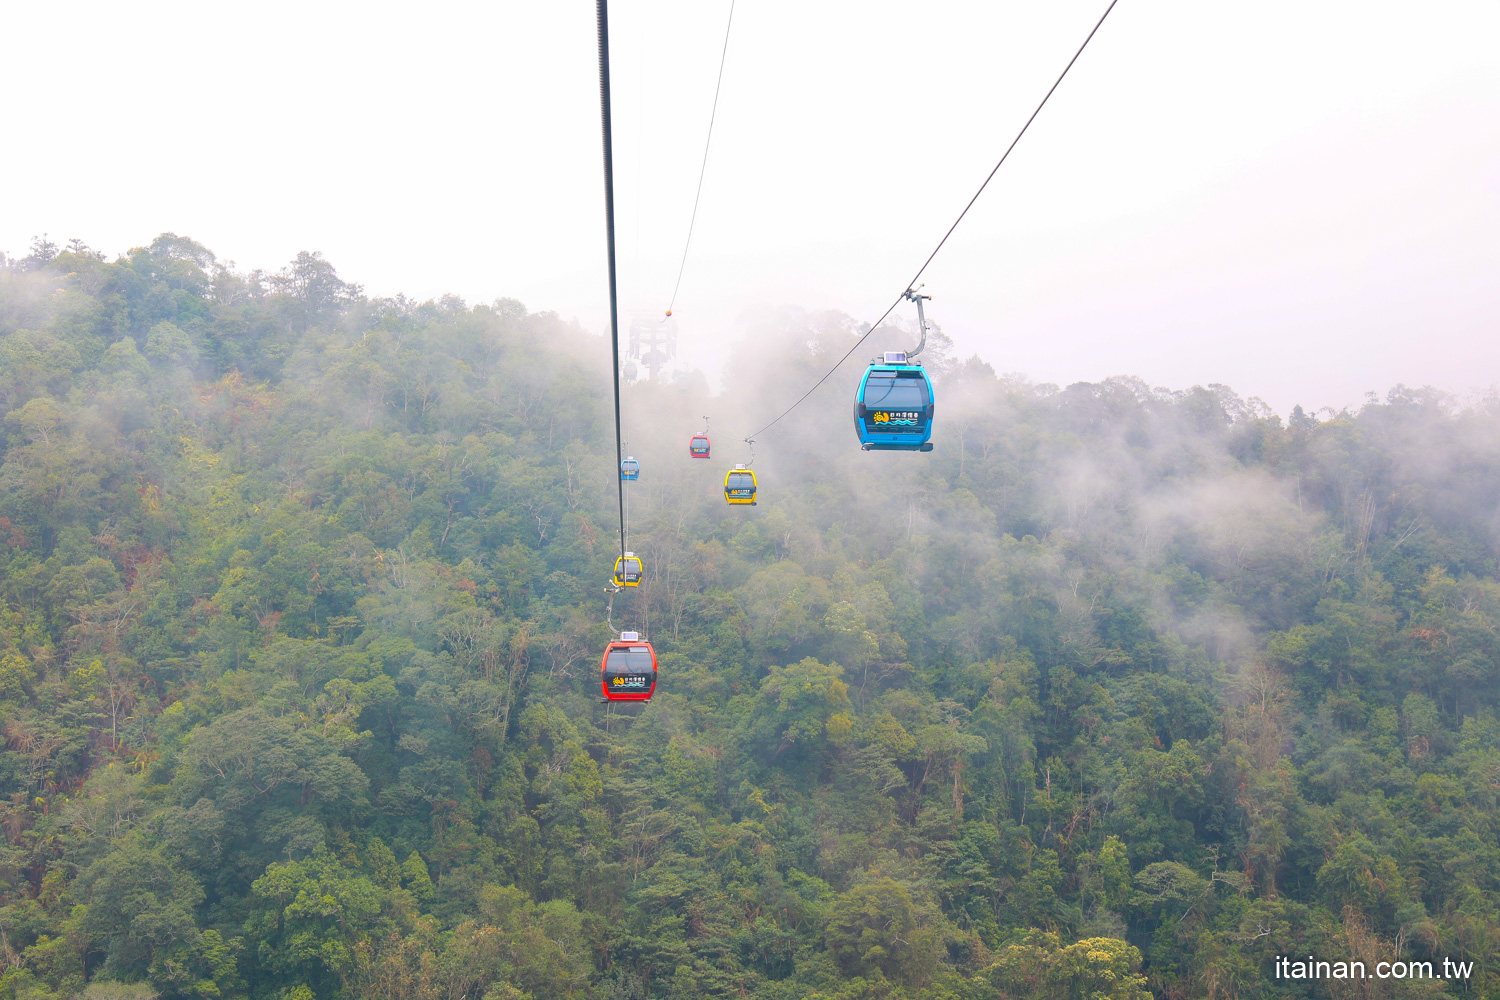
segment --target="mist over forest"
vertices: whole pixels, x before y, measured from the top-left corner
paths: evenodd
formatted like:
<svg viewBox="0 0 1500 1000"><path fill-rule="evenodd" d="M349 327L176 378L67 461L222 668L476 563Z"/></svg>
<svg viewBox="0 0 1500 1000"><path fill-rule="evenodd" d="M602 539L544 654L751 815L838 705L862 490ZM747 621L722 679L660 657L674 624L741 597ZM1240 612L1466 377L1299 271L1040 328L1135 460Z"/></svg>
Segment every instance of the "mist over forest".
<svg viewBox="0 0 1500 1000"><path fill-rule="evenodd" d="M370 298L314 252L274 272L239 273L189 238L167 234L112 261L74 240L0 263L0 1000L431 998L435 1000L1022 1000L1500 997L1500 398L1459 404L1436 390L1398 387L1354 411L1277 414L1221 385L1165 391L1129 377L1058 387L1001 375L940 334L923 357L938 393L932 454L863 454L850 425L857 360L911 338L879 329L827 385L755 442L758 506L725 505L723 472L751 457L742 439L794 400L865 332L852 317L772 308L747 319L719 394L702 374L624 387L625 432L642 477L629 485L630 547L645 559L645 584L615 600L612 624L646 632L662 665L655 698L634 712L599 703L606 584L618 545L609 340L518 302ZM1283 955L1338 961L1473 962L1467 979L1278 980ZM686 445L711 417L714 458L694 462Z"/></svg>

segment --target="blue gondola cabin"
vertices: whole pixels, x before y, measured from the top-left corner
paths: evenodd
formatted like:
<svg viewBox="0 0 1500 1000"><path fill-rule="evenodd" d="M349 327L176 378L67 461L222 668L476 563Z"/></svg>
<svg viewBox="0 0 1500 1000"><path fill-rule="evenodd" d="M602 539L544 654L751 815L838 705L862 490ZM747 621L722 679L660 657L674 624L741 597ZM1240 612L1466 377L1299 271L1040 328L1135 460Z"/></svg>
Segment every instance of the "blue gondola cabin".
<svg viewBox="0 0 1500 1000"><path fill-rule="evenodd" d="M855 427L863 450L932 451L930 440L935 407L933 386L921 364L908 363L905 352L886 352L883 362L872 363L862 377L854 406Z"/></svg>

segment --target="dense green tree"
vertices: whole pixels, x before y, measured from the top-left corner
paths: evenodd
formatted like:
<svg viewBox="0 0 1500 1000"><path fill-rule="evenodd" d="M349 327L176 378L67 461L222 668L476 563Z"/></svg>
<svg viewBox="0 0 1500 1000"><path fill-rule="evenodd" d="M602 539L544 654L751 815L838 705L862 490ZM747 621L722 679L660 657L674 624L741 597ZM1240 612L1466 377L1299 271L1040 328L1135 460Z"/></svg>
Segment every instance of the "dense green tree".
<svg viewBox="0 0 1500 1000"><path fill-rule="evenodd" d="M168 233L117 258L45 239L0 269L0 1000L102 997L335 1000L358 997L622 1000L720 997L936 1000L1456 996L1500 990L1500 676L1499 407L1401 387L1357 410L1281 419L1219 385L1170 392L1128 376L1058 388L1005 377L936 337L926 359L943 401L930 456L864 455L849 445L847 397L816 393L757 445L763 503L734 510L681 444L705 413L741 412L822 374L862 333L848 317L783 310L752 316L725 395L699 374L624 387L629 443L645 472L630 488L630 545L647 558L647 581L607 607L601 589L619 539L606 342L521 303L370 298L311 251L276 273L239 273L192 239ZM1274 978L1276 955L1475 962L1468 982L1296 983ZM596 668L610 627L647 630L663 671L649 706L599 706Z"/></svg>

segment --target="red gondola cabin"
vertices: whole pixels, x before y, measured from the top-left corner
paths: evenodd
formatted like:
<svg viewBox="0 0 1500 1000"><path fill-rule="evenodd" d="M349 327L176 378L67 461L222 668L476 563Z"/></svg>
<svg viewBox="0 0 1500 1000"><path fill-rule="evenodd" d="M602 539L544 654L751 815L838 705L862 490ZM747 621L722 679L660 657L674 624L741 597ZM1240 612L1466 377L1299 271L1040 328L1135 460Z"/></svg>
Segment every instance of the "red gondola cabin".
<svg viewBox="0 0 1500 1000"><path fill-rule="evenodd" d="M648 701L654 692L657 675L657 666L654 650L650 643L640 639L637 632L623 632L619 641L609 643L604 653L601 668L603 697L609 701Z"/></svg>
<svg viewBox="0 0 1500 1000"><path fill-rule="evenodd" d="M690 454L692 458L706 459L710 459L710 438L705 434L699 434L693 436L690 442Z"/></svg>

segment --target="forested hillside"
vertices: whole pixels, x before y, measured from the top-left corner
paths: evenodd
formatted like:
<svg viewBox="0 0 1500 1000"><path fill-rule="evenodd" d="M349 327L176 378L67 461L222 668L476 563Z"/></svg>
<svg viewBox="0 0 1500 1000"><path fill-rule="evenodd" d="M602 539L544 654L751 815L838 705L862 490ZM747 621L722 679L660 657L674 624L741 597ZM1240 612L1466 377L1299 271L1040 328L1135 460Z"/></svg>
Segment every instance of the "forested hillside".
<svg viewBox="0 0 1500 1000"><path fill-rule="evenodd" d="M713 397L704 378L626 388L627 436L644 472L630 488L631 547L646 558L647 585L616 600L614 622L645 629L661 656L657 697L634 715L598 703L606 582L617 547L608 341L509 299L489 305L368 298L312 253L274 274L237 274L193 241L168 234L112 262L78 243L0 262L0 1000L88 997L775 1000L1140 1000L1166 998L1500 996L1500 403L1457 409L1435 393L1397 389L1357 411L1281 420L1219 385L1170 393L1127 378L1057 389L936 354L937 446L931 455L859 453L850 422L851 370L755 445L761 504L729 509L720 488L743 436L809 385L858 335L848 317L775 312L748 322L728 392ZM1467 982L1275 980L1275 955L1477 962ZM714 415L715 458L695 464L685 446L704 413Z"/></svg>

